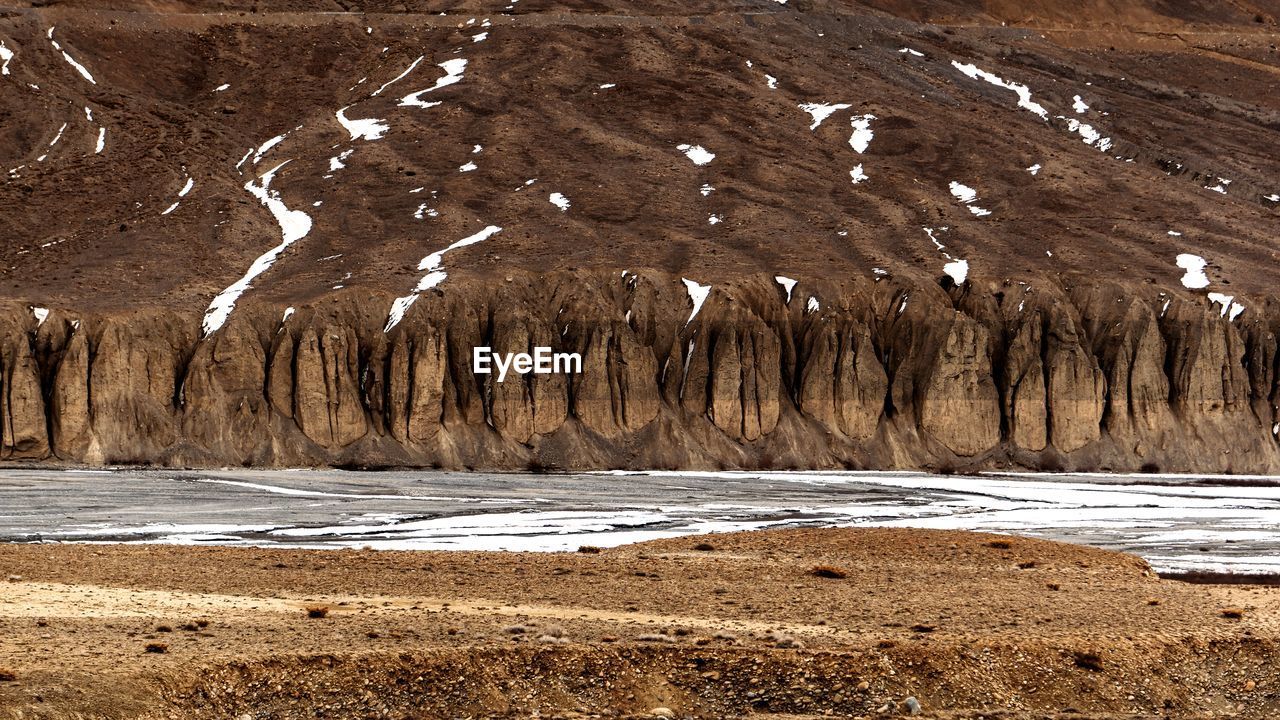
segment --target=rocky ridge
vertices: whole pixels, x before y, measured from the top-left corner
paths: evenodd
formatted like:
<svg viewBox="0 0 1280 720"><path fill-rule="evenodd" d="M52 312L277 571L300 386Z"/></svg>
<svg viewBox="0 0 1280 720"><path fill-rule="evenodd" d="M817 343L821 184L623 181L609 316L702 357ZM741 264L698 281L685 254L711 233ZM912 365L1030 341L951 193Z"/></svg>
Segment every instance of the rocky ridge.
<svg viewBox="0 0 1280 720"><path fill-rule="evenodd" d="M91 314L52 309L42 322L25 307L8 307L3 328L3 459L82 464L419 466L458 468L928 468L942 470L1013 465L1044 469L1275 472L1280 466L1277 439L1277 313L1272 303L1232 322L1212 307L1171 295L1153 303L1119 283L1067 285L934 284L897 278L797 284L790 293L771 277L751 277L713 288L696 315L681 278L655 272L578 272L455 278L447 290L424 294L396 327L384 333L389 297L357 288L287 314L284 308L246 303L217 334L201 339L198 318L155 309ZM472 373L472 347L519 353L540 346L582 354L583 372L573 375L479 375Z"/></svg>

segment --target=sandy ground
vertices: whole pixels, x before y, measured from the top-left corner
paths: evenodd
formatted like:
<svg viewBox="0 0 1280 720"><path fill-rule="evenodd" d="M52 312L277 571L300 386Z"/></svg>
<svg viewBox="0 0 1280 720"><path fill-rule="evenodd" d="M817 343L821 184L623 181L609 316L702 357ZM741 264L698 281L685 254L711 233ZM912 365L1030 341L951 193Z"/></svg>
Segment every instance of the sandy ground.
<svg viewBox="0 0 1280 720"><path fill-rule="evenodd" d="M744 715L872 716L903 713L914 696L928 717L1273 716L1280 708L1276 644L1280 628L1280 588L1191 585L1157 579L1139 558L1071 545L969 533L886 529L778 531L672 539L594 552L543 554L271 550L157 546L3 545L0 553L0 667L0 718L127 717L227 718L662 715L718 717ZM813 568L836 566L845 578L818 577Z"/></svg>

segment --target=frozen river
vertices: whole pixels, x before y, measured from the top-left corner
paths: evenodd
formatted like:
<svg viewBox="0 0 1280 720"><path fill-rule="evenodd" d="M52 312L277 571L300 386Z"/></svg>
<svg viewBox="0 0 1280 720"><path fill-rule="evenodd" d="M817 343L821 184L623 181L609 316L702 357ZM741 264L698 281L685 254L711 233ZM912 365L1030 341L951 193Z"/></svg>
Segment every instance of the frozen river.
<svg viewBox="0 0 1280 720"><path fill-rule="evenodd" d="M668 472L580 474L300 471L25 470L0 470L0 540L122 542L398 549L567 550L585 544L605 546L679 535L776 527L819 526L891 526L980 530L1050 538L1134 552L1162 571L1208 570L1247 573L1280 573L1280 478L1153 475L1012 475L948 476L883 472Z"/></svg>

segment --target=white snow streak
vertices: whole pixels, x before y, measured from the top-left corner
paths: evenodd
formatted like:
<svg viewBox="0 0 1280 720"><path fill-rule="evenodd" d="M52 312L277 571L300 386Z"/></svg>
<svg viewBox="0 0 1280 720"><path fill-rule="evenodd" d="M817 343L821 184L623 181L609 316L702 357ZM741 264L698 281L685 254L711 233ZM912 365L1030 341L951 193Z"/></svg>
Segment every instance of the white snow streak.
<svg viewBox="0 0 1280 720"><path fill-rule="evenodd" d="M9 65L10 61L15 57L15 53L13 51L6 47L2 40L0 43L0 61L4 61L0 66L0 75L10 75Z"/></svg>
<svg viewBox="0 0 1280 720"><path fill-rule="evenodd" d="M1234 296L1220 293L1208 293L1207 298L1213 303L1220 304L1222 308L1220 316L1228 316L1229 321L1234 321L1246 308L1239 303L1235 302Z"/></svg>
<svg viewBox="0 0 1280 720"><path fill-rule="evenodd" d="M798 282L794 279L783 276L775 276L775 281L781 285L786 290L786 302L789 304L792 294L793 289Z"/></svg>
<svg viewBox="0 0 1280 720"><path fill-rule="evenodd" d="M60 52L67 63L73 66L79 73L85 79L92 84L97 85L96 81L87 69L68 54L53 37L54 28L51 26L47 32L47 36L55 50Z"/></svg>
<svg viewBox="0 0 1280 720"><path fill-rule="evenodd" d="M445 75L437 80L432 87L407 95L400 100L399 105L426 108L441 104L437 102L426 102L420 99L422 95L461 81L468 61L461 58L454 58L437 65L445 71Z"/></svg>
<svg viewBox="0 0 1280 720"><path fill-rule="evenodd" d="M405 313L416 300L419 294L440 284L448 275L442 268L443 256L452 250L481 242L502 231L500 226L489 225L482 230L450 245L423 258L418 265L419 271L427 271L410 294L396 299L393 303L384 332L388 332L401 321Z"/></svg>
<svg viewBox="0 0 1280 720"><path fill-rule="evenodd" d="M991 211L985 209L973 204L977 198L977 194L975 190L961 183L953 181L950 185L951 194L960 202L966 206L974 215L981 217L990 215Z"/></svg>
<svg viewBox="0 0 1280 720"><path fill-rule="evenodd" d="M305 212L288 209L278 192L269 188L276 172L290 161L285 161L261 176L259 185L252 180L245 184L244 188L266 206L280 226L283 241L257 258L242 278L225 289L214 298L206 312L203 322L203 332L206 337L221 328L225 323L241 294L247 290L255 279L269 268L288 247L308 234L312 226L311 218Z"/></svg>
<svg viewBox="0 0 1280 720"><path fill-rule="evenodd" d="M381 86L370 95L370 97L378 96L383 90L402 79L410 73L423 60L425 56L420 56L411 63L409 67L400 74L391 80Z"/></svg>
<svg viewBox="0 0 1280 720"><path fill-rule="evenodd" d="M951 64L963 74L975 80L980 79L992 84L1015 92L1019 98L1018 105L1048 121L1048 114L1045 108L1032 100L1032 93L1028 87L1018 83L1006 81L995 75L980 69L972 64L964 64L953 60Z"/></svg>

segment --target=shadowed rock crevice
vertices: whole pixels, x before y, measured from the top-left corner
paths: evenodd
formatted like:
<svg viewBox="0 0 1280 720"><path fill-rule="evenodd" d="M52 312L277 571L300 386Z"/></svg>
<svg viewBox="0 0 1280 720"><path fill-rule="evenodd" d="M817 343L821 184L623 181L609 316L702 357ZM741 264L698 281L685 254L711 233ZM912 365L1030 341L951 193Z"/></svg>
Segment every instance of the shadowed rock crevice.
<svg viewBox="0 0 1280 720"><path fill-rule="evenodd" d="M500 281L463 276L421 297L393 330L383 332L392 298L365 291L340 292L292 311L246 301L217 334L201 339L198 318L160 310L82 313L54 307L42 323L25 306L8 305L0 329L0 451L4 459L83 464L421 466L494 468L711 467L984 467L1014 465L1043 468L1236 472L1278 472L1276 313L1266 300L1233 322L1202 298L1106 283L1065 288L1042 278L1033 285L982 283L944 290L935 284L891 277L795 286L790 299L768 275L715 285L696 316L681 277L663 274L578 271L546 275L513 274ZM472 351L481 344L501 353L531 352L539 347L582 354L581 373L496 377L472 372Z"/></svg>

